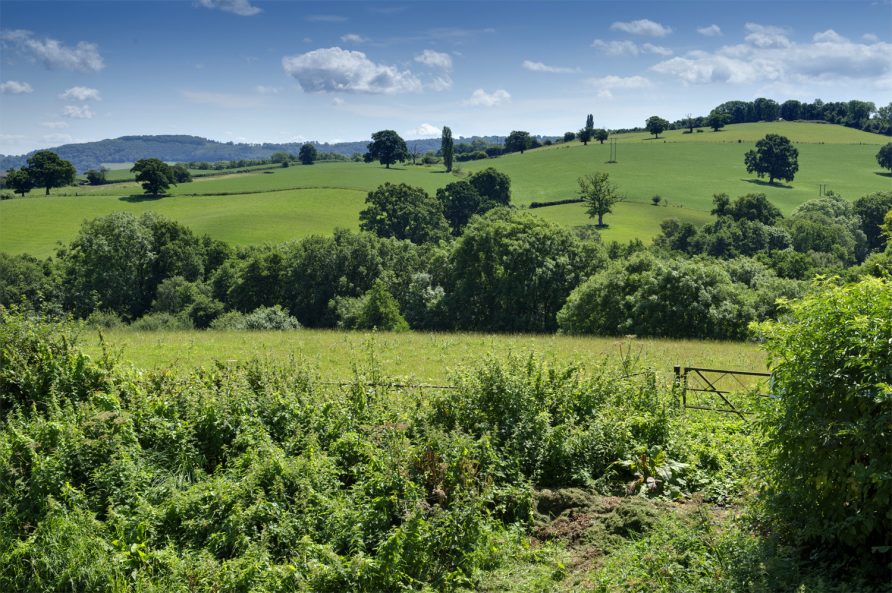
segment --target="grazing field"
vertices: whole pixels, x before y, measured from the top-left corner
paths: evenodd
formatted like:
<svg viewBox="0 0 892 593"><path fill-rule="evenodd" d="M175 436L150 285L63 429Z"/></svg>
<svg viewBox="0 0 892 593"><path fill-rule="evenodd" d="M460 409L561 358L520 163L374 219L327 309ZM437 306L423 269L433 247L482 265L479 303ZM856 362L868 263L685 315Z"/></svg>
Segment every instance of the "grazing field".
<svg viewBox="0 0 892 593"><path fill-rule="evenodd" d="M141 332L130 330L104 331L104 342L120 353L123 359L139 367L151 368L212 366L217 361L229 364L258 359L280 364L294 360L316 367L323 378L329 380L350 379L354 365L379 367L386 376L432 383L448 381L453 371L477 364L488 355L503 359L509 355L524 357L535 356L564 365L577 364L596 369L606 362L616 363L627 357L658 370L662 376L668 377L674 365L699 366L761 371L767 367L764 353L753 343L685 340L579 337L549 335L502 335L459 333L425 333L351 332L316 330L303 330L288 332L188 331ZM98 333L85 329L84 341L87 351L95 355L100 352Z"/></svg>
<svg viewBox="0 0 892 593"><path fill-rule="evenodd" d="M31 191L34 198L0 201L0 251L48 256L59 241L71 240L82 221L120 210L159 212L210 236L236 244L251 244L289 240L313 233L329 233L336 227L356 228L365 193L386 182L405 183L433 191L460 177L491 166L511 176L513 202L522 208L534 201L560 200L575 197L578 176L600 170L608 171L627 201L604 219L611 227L601 232L606 240L650 239L658 232L661 219L672 217L700 224L708 218L713 194L723 192L733 196L763 191L785 214L808 199L818 197L821 184L849 199L892 188L892 179L880 170L874 158L879 146L889 138L838 126L812 123L781 122L730 126L722 131L687 134L672 130L656 141L643 133L618 135L618 163L608 164L610 146L592 143L587 146L574 142L481 161L459 163L459 175L447 175L441 166L401 166L388 169L376 164L332 162L206 177L170 188L170 196L159 199L144 199L138 183L127 183L54 189L49 199L42 197L42 190ZM771 186L744 171L743 154L767 132L783 133L798 143L800 170L791 184ZM566 205L535 210L543 218L573 227L592 224L580 205ZM652 208L650 198L659 194L665 207Z"/></svg>

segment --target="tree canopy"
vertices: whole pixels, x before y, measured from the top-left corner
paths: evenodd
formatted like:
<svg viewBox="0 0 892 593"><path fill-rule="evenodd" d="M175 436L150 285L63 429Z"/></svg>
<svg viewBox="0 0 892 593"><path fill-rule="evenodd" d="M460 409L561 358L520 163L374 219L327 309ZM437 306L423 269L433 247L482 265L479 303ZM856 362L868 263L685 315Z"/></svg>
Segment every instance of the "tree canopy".
<svg viewBox="0 0 892 593"><path fill-rule="evenodd" d="M876 160L879 165L885 169L892 171L892 142L890 142L881 147L876 156Z"/></svg>
<svg viewBox="0 0 892 593"><path fill-rule="evenodd" d="M758 141L754 150L749 150L745 155L745 163L747 172L751 173L755 172L759 178L769 176L769 184L773 184L775 179L787 181L792 181L798 169L798 151L786 137L776 134L767 134L764 138Z"/></svg>
<svg viewBox="0 0 892 593"><path fill-rule="evenodd" d="M505 152L519 152L523 154L525 150L531 146L532 140L528 131L511 131L505 141Z"/></svg>
<svg viewBox="0 0 892 593"><path fill-rule="evenodd" d="M47 196L52 188L70 185L75 182L76 172L75 168L71 162L61 159L56 153L46 150L41 150L28 157L26 169L34 187L44 187Z"/></svg>
<svg viewBox="0 0 892 593"><path fill-rule="evenodd" d="M445 167L447 172L451 172L453 168L454 152L454 146L451 128L444 126L442 130L441 143L441 151L443 158Z"/></svg>
<svg viewBox="0 0 892 593"><path fill-rule="evenodd" d="M646 130L656 138L664 131L669 128L670 123L666 120L655 115L647 119L645 126Z"/></svg>
<svg viewBox="0 0 892 593"><path fill-rule="evenodd" d="M157 158L141 159L136 162L130 171L136 173L136 181L141 182L143 188L146 194L157 196L166 191L172 185L176 184L173 168Z"/></svg>
<svg viewBox="0 0 892 593"><path fill-rule="evenodd" d="M394 130L383 130L372 134L372 141L368 146L367 161L377 160L387 168L392 164L398 162L402 162L409 158L409 152L405 142Z"/></svg>
<svg viewBox="0 0 892 593"><path fill-rule="evenodd" d="M388 182L369 193L366 199L367 208L360 212L361 229L376 233L379 237L391 237L419 244L437 240L445 236L448 228L443 212L443 205L439 200L427 194L423 189L403 184L395 185Z"/></svg>
<svg viewBox="0 0 892 593"><path fill-rule="evenodd" d="M598 217L597 227L603 227L603 216L611 212L614 204L622 200L615 184L609 182L609 174L605 172L595 172L597 173L581 176L578 180L580 196L585 203L587 212L590 217Z"/></svg>
<svg viewBox="0 0 892 593"><path fill-rule="evenodd" d="M299 151L298 157L302 164L307 165L312 165L315 161L318 155L316 147L311 143L304 143L301 147Z"/></svg>

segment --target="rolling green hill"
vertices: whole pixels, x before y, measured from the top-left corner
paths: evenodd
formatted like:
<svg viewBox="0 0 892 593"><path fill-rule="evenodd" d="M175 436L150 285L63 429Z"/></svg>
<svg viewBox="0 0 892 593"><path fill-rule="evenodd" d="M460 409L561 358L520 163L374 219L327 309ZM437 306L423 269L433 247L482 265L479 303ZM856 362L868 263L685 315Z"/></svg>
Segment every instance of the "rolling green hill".
<svg viewBox="0 0 892 593"><path fill-rule="evenodd" d="M74 237L82 221L120 210L140 213L151 209L234 245L276 242L316 233L329 233L336 227L356 228L365 193L386 181L420 186L430 193L465 174L492 166L511 176L514 204L523 207L533 202L574 198L579 175L606 170L627 199L604 220L612 226L601 233L607 240L649 239L658 232L660 221L671 216L700 224L708 219L713 194L725 192L732 196L763 191L785 214L803 202L818 196L821 184L851 200L870 192L892 190L892 179L876 165L875 153L889 138L843 127L816 123L780 122L729 126L722 131L687 134L672 130L656 141L644 133L617 135L617 163L607 164L610 146L573 142L480 161L461 163L459 176L444 173L442 167L403 166L386 169L378 165L348 162L325 163L203 178L171 188L171 195L160 199L143 198L136 182L55 189L49 199L36 189L29 198L0 201L0 250L12 253L28 252L42 257L51 254L58 240L64 243ZM792 184L770 186L744 171L743 154L768 132L784 134L798 144L800 170ZM579 203L534 210L539 216L569 226L583 226L591 223ZM666 206L650 206L650 197L659 194Z"/></svg>

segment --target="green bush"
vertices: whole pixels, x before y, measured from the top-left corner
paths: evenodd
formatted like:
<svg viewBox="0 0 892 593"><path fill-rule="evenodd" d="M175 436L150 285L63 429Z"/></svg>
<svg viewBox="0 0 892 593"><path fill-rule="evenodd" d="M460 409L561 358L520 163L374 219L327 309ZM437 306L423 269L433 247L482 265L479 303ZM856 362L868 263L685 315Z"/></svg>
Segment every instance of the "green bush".
<svg viewBox="0 0 892 593"><path fill-rule="evenodd" d="M156 313L149 313L137 319L130 324L130 328L139 331L171 331L187 329L192 329L193 325L190 319L184 315L174 315L170 313L162 312Z"/></svg>
<svg viewBox="0 0 892 593"><path fill-rule="evenodd" d="M211 329L226 330L286 330L297 329L301 327L297 320L291 316L278 305L271 307L260 307L249 313L245 314L233 311L219 316L210 323Z"/></svg>
<svg viewBox="0 0 892 593"><path fill-rule="evenodd" d="M761 425L768 436L764 457L767 485L763 499L768 519L796 542L809 547L822 547L835 558L880 568L889 561L892 548L892 448L888 439L892 420L892 280L867 277L858 283L842 286L824 283L820 290L789 306L788 312L777 322L769 322L756 326L770 354L775 398L767 409Z"/></svg>

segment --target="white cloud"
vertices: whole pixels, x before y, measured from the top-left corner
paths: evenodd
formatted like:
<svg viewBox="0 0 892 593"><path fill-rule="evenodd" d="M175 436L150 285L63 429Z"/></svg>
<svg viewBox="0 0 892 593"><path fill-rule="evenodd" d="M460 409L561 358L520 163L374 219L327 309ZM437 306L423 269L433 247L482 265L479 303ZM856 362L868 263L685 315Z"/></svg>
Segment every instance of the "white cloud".
<svg viewBox="0 0 892 593"><path fill-rule="evenodd" d="M360 35L353 33L343 35L340 39L343 43L358 44L367 43L368 39Z"/></svg>
<svg viewBox="0 0 892 593"><path fill-rule="evenodd" d="M260 85L257 85L254 90L260 94L275 94L279 93L281 89L277 87Z"/></svg>
<svg viewBox="0 0 892 593"><path fill-rule="evenodd" d="M429 67L441 69L447 71L451 71L453 67L452 59L449 54L426 49L419 55L415 56L414 60Z"/></svg>
<svg viewBox="0 0 892 593"><path fill-rule="evenodd" d="M418 138L433 138L441 136L442 129L427 123L423 123L418 127L407 132L407 136Z"/></svg>
<svg viewBox="0 0 892 593"><path fill-rule="evenodd" d="M73 100L82 101L93 100L100 101L101 97L99 91L96 89L80 86L76 86L68 89L58 97L64 100Z"/></svg>
<svg viewBox="0 0 892 593"><path fill-rule="evenodd" d="M97 72L106 67L95 43L80 42L74 47L67 47L57 40L49 38L40 39L35 37L32 31L24 30L5 30L0 33L0 40L4 45L11 47L37 61L42 62L48 69L60 69L77 70L85 72Z"/></svg>
<svg viewBox="0 0 892 593"><path fill-rule="evenodd" d="M697 32L702 35L708 37L717 37L722 35L721 29L717 24L712 24L705 27L697 28Z"/></svg>
<svg viewBox="0 0 892 593"><path fill-rule="evenodd" d="M879 41L879 37L876 35L872 33L867 33L863 35L862 36L862 40L868 43L875 43Z"/></svg>
<svg viewBox="0 0 892 593"><path fill-rule="evenodd" d="M332 105L336 107L339 107L345 104L345 100L343 98L339 97L334 97L332 100Z"/></svg>
<svg viewBox="0 0 892 593"><path fill-rule="evenodd" d="M672 29L655 22L648 19L642 19L638 20L625 22L614 22L609 29L623 31L628 33L653 37L663 37L671 33Z"/></svg>
<svg viewBox="0 0 892 593"><path fill-rule="evenodd" d="M505 103L511 101L511 96L505 89L498 89L491 93L487 93L482 89L476 89L472 94L470 98L465 101L466 105L489 107L494 107Z"/></svg>
<svg viewBox="0 0 892 593"><path fill-rule="evenodd" d="M749 33L744 40L757 47L764 48L787 48L792 46L792 42L787 38L785 30L779 27L762 25L754 23L746 23L745 28Z"/></svg>
<svg viewBox="0 0 892 593"><path fill-rule="evenodd" d="M605 54L615 56L621 56L625 55L636 56L640 54L655 54L665 56L672 55L673 51L668 48L648 43L640 45L628 40L620 41L606 41L597 39L590 45Z"/></svg>
<svg viewBox="0 0 892 593"><path fill-rule="evenodd" d="M452 86L453 82L451 78L447 75L434 77L430 82L425 85L425 87L431 90L438 92L449 90Z"/></svg>
<svg viewBox="0 0 892 593"><path fill-rule="evenodd" d="M33 89L29 83L10 80L0 84L0 94L25 94L32 93Z"/></svg>
<svg viewBox="0 0 892 593"><path fill-rule="evenodd" d="M63 116L75 119L92 119L95 115L88 105L79 106L68 105L64 107Z"/></svg>
<svg viewBox="0 0 892 593"><path fill-rule="evenodd" d="M580 72L578 68L559 67L547 65L541 62L537 62L528 60L524 60L522 66L524 69L535 72L560 73L573 73Z"/></svg>
<svg viewBox="0 0 892 593"><path fill-rule="evenodd" d="M192 103L210 105L216 107L228 109L249 109L261 107L263 104L263 98L249 95L241 95L202 91L193 91L187 90L182 92L185 99Z"/></svg>
<svg viewBox="0 0 892 593"><path fill-rule="evenodd" d="M395 66L378 64L369 60L363 52L346 50L336 47L315 50L301 55L283 57L282 62L285 72L296 79L304 91L313 93L328 92L339 92L381 94L391 94L407 92L419 92L422 88L422 82L410 71L400 71Z"/></svg>
<svg viewBox="0 0 892 593"><path fill-rule="evenodd" d="M259 8L254 6L247 0L199 0L199 4L205 8L216 9L223 11L232 13L241 16L255 16L263 11Z"/></svg>
<svg viewBox="0 0 892 593"><path fill-rule="evenodd" d="M650 81L646 78L638 75L627 77L622 77L613 75L609 75L604 77L587 79L587 83L602 89L639 89L648 88L652 86Z"/></svg>
<svg viewBox="0 0 892 593"><path fill-rule="evenodd" d="M644 43L641 48L643 53L654 54L664 56L668 56L673 54L673 50L665 47L655 45L648 43Z"/></svg>
<svg viewBox="0 0 892 593"><path fill-rule="evenodd" d="M799 84L814 81L828 82L857 79L873 81L892 75L892 44L881 42L870 44L852 42L831 31L816 34L811 43L793 43L774 30L766 31L763 26L748 27L747 44L725 46L713 52L697 51L661 62L650 68L656 72L674 76L688 84L725 83L747 84L760 83L780 83ZM769 40L764 35L775 36Z"/></svg>
<svg viewBox="0 0 892 593"><path fill-rule="evenodd" d="M837 33L832 28L825 31L817 33L813 36L813 41L816 43L843 43L849 41Z"/></svg>
<svg viewBox="0 0 892 593"><path fill-rule="evenodd" d="M51 129L60 129L69 128L69 123L62 121L45 121L40 123L41 126Z"/></svg>

